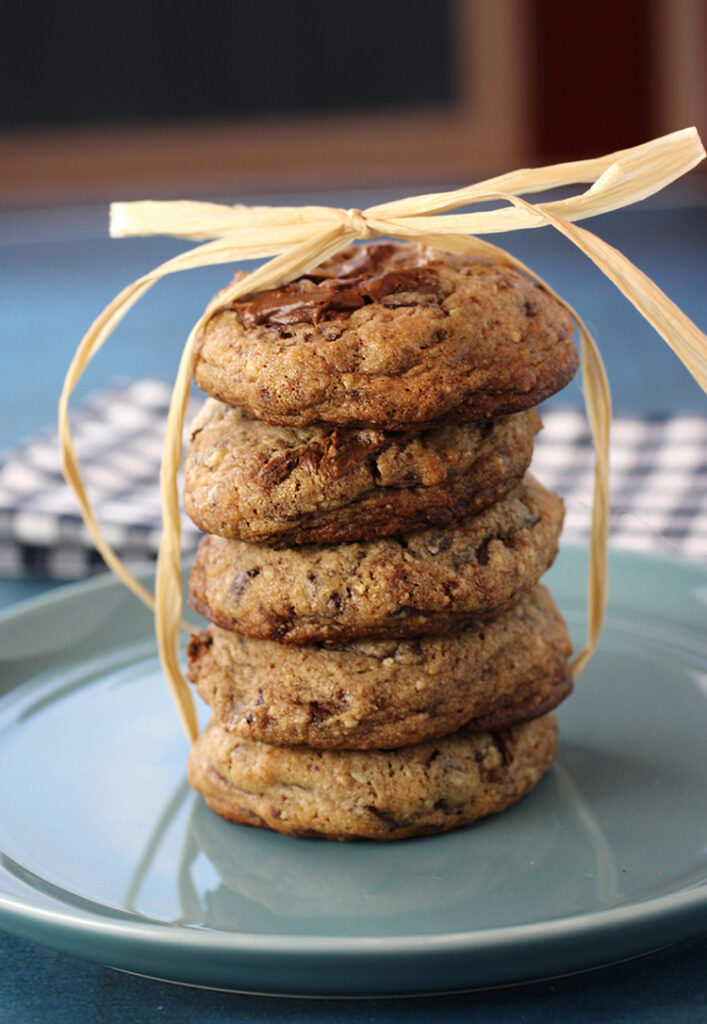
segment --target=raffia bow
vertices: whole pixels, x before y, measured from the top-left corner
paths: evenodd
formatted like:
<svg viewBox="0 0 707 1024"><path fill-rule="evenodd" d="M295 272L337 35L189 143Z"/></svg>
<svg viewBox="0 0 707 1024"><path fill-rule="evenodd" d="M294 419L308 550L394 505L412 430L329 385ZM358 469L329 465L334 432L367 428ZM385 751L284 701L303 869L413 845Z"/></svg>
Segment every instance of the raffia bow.
<svg viewBox="0 0 707 1024"><path fill-rule="evenodd" d="M610 393L599 350L581 318L540 277L507 252L475 236L551 225L585 253L629 300L665 340L703 388L707 391L707 338L657 286L617 250L574 222L631 204L652 195L698 164L706 155L696 129L689 128L601 158L511 172L459 190L407 198L361 210L324 207L247 207L185 201L112 204L111 233L113 237L162 234L205 242L158 267L125 288L98 317L80 343L68 370L59 404L59 430L65 476L75 492L87 526L106 563L136 595L154 610L161 662L189 739L198 735L194 703L179 664L178 647L182 616L179 498L177 476L194 359L200 333L214 312L246 294L287 284L355 241L387 236L414 240L449 252L482 257L519 269L565 305L579 330L586 411L596 451L592 521L589 551L586 643L571 665L577 677L593 654L601 632L608 590L607 566ZM82 479L70 427L67 403L85 368L129 309L163 276L189 269L264 257L272 258L228 287L209 306L189 334L181 358L169 410L160 479L164 524L154 596L131 574L104 539ZM560 200L531 204L523 195L591 181L588 190ZM495 209L461 213L448 212L490 200L505 204Z"/></svg>

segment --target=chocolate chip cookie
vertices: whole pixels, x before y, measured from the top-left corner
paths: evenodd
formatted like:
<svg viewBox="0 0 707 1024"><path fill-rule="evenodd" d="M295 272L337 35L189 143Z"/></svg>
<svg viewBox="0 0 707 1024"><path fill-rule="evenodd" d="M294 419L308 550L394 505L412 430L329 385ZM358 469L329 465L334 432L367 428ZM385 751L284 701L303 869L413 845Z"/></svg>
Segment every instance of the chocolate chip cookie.
<svg viewBox="0 0 707 1024"><path fill-rule="evenodd" d="M196 384L207 393L271 423L301 426L319 422L406 431L445 420L473 421L530 408L568 384L579 366L571 318L562 305L519 272L505 266L454 256L411 243L378 242L350 247L335 258L284 287L242 298L212 316L199 339L194 371Z"/></svg>
<svg viewBox="0 0 707 1024"><path fill-rule="evenodd" d="M465 728L470 732L495 731L547 713L571 692L572 684L567 661L571 648L565 625L547 590L539 584L521 597L514 608L456 634L399 640L378 640L299 646L255 639L213 626L191 638L188 649L189 677L223 726L239 737L277 745L305 745L317 749L388 749L418 743Z"/></svg>
<svg viewBox="0 0 707 1024"><path fill-rule="evenodd" d="M473 734L459 732L430 742L389 750L351 751L315 751L305 747L279 747L243 740L214 722L199 738L189 754L188 779L215 812L237 823L264 827L288 834L345 840L358 838L395 839L446 831L501 811L528 793L549 768L557 752L557 724L552 714L501 732Z"/></svg>
<svg viewBox="0 0 707 1024"><path fill-rule="evenodd" d="M210 536L203 538L190 576L190 605L219 626L246 634L296 643L364 637L402 637L459 630L472 618L494 612L536 583L555 558L564 512L563 502L528 475L524 482L485 512L465 519L444 530L434 527L383 539L339 545L276 549Z"/></svg>
<svg viewBox="0 0 707 1024"><path fill-rule="evenodd" d="M269 544L331 543L387 536L427 525L444 525L476 512L498 500L522 479L532 456L534 435L542 425L535 409L478 424L458 424L404 434L375 429L274 426L254 419L240 410L210 398L194 422L185 462L184 505L192 520L208 534Z"/></svg>

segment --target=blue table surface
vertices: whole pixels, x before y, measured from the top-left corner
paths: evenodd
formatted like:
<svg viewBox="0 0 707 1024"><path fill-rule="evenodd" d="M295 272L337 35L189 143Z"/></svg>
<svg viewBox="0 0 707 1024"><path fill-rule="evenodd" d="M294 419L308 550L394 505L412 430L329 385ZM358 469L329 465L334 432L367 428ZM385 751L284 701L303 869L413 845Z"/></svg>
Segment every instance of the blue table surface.
<svg viewBox="0 0 707 1024"><path fill-rule="evenodd" d="M133 1022L158 1020L199 1023L228 1021L438 1021L609 1022L641 1021L665 1024L707 1021L707 938L699 938L639 959L586 974L491 991L421 998L359 1001L272 999L188 989L121 974L0 933L0 1023L7 1024L53 1021ZM185 243L162 239L108 240L106 209L93 207L0 212L0 326L4 367L0 380L0 450L53 423L61 381L76 344L92 319L125 284L186 247ZM533 267L577 308L594 330L608 367L616 410L653 415L707 411L704 395L668 348L588 260L549 228L493 238ZM675 186L661 197L635 208L598 218L588 226L631 258L703 329L707 323L706 259L707 192L692 181L690 188ZM118 377L174 377L182 341L208 299L230 276L223 266L178 275L160 285L130 314L92 366L77 396ZM343 193L270 197L269 202L313 202L358 208L394 197L392 191L359 191ZM0 608L6 608L55 586L49 580L0 580ZM575 383L555 401L581 403L580 384Z"/></svg>

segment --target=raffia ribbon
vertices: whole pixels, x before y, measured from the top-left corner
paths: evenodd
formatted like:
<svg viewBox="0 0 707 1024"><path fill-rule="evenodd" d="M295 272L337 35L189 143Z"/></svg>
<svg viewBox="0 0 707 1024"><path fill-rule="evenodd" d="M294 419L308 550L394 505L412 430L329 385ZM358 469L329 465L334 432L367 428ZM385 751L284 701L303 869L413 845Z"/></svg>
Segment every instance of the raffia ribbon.
<svg viewBox="0 0 707 1024"><path fill-rule="evenodd" d="M65 476L75 492L87 526L106 563L135 594L154 610L161 662L188 738L193 741L198 733L194 703L179 664L178 647L182 616L180 527L177 473L181 459L183 431L197 342L206 323L216 311L246 294L284 285L333 256L353 241L387 236L414 240L449 252L486 258L519 269L565 305L579 330L586 411L596 451L592 520L589 550L586 643L571 665L576 678L594 653L601 632L608 591L607 561L610 392L599 350L579 315L532 271L507 252L475 236L551 225L585 253L629 300L664 339L703 388L707 391L707 338L657 286L616 249L574 222L629 205L657 192L698 164L706 155L696 129L690 128L600 158L512 172L458 190L407 198L362 210L321 207L247 207L185 201L124 203L111 206L111 234L115 237L161 234L205 242L158 267L126 287L96 319L78 347L68 371L59 403L59 430ZM169 410L160 478L164 524L154 596L131 574L104 539L81 476L68 417L68 401L87 365L131 307L163 276L189 269L264 257L273 258L229 286L209 306L189 334L182 353ZM533 204L521 196L558 187L591 182L590 188L568 198ZM504 204L495 209L461 213L449 212L489 200Z"/></svg>

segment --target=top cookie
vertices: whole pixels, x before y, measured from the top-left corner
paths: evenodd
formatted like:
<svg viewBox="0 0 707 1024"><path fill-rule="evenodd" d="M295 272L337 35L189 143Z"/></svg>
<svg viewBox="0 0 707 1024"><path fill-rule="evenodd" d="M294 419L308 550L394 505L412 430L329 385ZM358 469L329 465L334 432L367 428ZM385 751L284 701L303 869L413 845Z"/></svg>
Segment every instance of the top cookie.
<svg viewBox="0 0 707 1024"><path fill-rule="evenodd" d="M556 300L513 268L446 254L416 244L380 242L349 247L333 259L286 286L242 298L212 317L200 338L194 373L196 384L211 395L270 423L299 426L320 422L403 430L449 420L470 422L529 408L566 386L579 365L570 315Z"/></svg>

